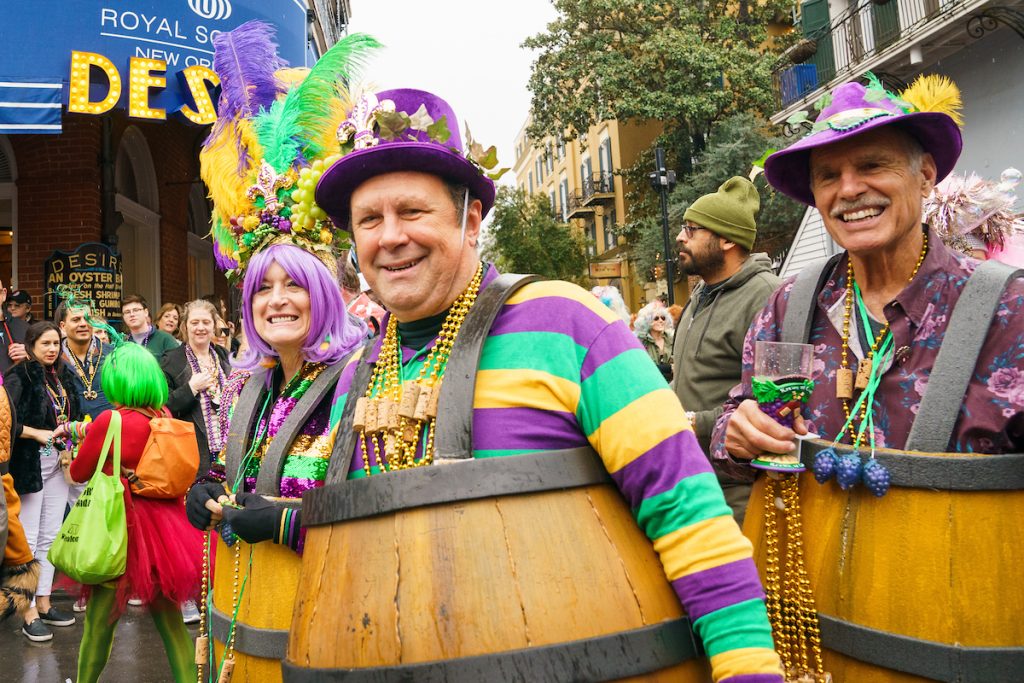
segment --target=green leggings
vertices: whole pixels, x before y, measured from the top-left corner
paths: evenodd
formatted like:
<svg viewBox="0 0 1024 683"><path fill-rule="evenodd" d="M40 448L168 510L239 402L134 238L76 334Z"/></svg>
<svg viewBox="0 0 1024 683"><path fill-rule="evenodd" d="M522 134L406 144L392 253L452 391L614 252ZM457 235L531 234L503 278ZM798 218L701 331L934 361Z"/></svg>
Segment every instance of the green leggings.
<svg viewBox="0 0 1024 683"><path fill-rule="evenodd" d="M83 637L80 646L77 675L77 683L96 683L109 658L117 622L110 619L116 596L116 589L97 585L92 587L86 614ZM194 646L190 635L184 623L178 606L161 597L153 601L149 606L150 614L164 644L175 683L193 683L197 678L197 668L194 662Z"/></svg>

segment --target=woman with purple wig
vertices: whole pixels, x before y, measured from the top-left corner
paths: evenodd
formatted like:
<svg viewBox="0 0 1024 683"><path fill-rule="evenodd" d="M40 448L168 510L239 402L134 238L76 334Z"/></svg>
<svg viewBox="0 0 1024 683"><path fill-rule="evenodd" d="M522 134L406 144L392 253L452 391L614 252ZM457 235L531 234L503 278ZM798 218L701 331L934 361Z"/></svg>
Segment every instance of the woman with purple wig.
<svg viewBox="0 0 1024 683"><path fill-rule="evenodd" d="M331 406L343 359L366 339L365 324L347 315L338 280L337 250L345 238L313 201L313 189L322 171L342 153L330 112L347 111L338 83L351 81L349 70L376 42L364 36L351 35L321 57L307 75L294 69L281 73L269 26L251 21L216 38L214 65L223 86L217 122L200 155L202 174L214 203L212 232L218 263L242 290L242 323L247 345L221 395L221 405L230 407L225 444L218 461L222 481L207 480L194 485L188 496L187 511L192 526L212 532L203 555L206 567L215 548L217 561L211 586L202 586L212 599L203 600L196 660L220 677L233 670L233 681L279 681L287 629L295 601L303 536L300 526L302 493L323 485L333 445Z"/></svg>

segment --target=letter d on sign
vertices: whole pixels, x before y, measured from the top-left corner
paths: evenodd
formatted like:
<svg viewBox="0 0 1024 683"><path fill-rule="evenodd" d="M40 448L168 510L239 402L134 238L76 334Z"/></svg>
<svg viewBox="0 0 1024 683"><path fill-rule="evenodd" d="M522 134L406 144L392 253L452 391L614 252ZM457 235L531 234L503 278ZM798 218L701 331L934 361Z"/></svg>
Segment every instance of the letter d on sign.
<svg viewBox="0 0 1024 683"><path fill-rule="evenodd" d="M97 115L111 110L116 104L122 92L122 84L119 72L112 62L103 55L85 52L72 51L71 71L69 81L70 85L69 112L85 113ZM89 96L91 77L91 70L95 66L106 74L109 81L109 89L105 98L99 102L91 102Z"/></svg>

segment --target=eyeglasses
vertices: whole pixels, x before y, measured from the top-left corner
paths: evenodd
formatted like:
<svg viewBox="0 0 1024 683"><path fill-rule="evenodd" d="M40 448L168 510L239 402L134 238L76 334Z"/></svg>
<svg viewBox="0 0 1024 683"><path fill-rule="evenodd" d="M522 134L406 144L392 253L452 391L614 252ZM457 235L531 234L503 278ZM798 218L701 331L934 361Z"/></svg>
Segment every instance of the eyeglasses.
<svg viewBox="0 0 1024 683"><path fill-rule="evenodd" d="M142 313L146 310L144 308L138 307L139 308L125 309L122 310L123 315L133 315Z"/></svg>
<svg viewBox="0 0 1024 683"><path fill-rule="evenodd" d="M686 239L689 240L693 238L694 234L698 231L703 230L707 230L708 228L697 226L684 225L681 230L683 235L685 235Z"/></svg>
<svg viewBox="0 0 1024 683"><path fill-rule="evenodd" d="M668 319L664 316L655 316L653 319L653 321L665 321Z"/></svg>

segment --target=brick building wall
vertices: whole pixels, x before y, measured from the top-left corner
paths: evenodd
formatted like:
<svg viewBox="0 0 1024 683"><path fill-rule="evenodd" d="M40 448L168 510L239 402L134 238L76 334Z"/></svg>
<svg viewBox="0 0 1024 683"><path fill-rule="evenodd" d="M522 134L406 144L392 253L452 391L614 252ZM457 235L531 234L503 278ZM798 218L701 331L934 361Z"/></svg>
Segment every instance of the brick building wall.
<svg viewBox="0 0 1024 683"><path fill-rule="evenodd" d="M33 298L33 312L42 315L44 288L44 261L56 250L72 250L83 242L102 241L101 182L100 156L102 141L102 119L96 116L64 114L61 135L9 135L17 166L17 233L16 238L17 286L29 291ZM116 160L121 139L129 125L137 128L145 137L156 175L159 206L160 293L162 302L184 303L189 295L188 238L188 215L189 193L199 177L198 150L209 130L171 120L160 123L130 119L121 111L114 111L113 116L111 157ZM216 294L227 299L227 283L218 273L215 278Z"/></svg>

